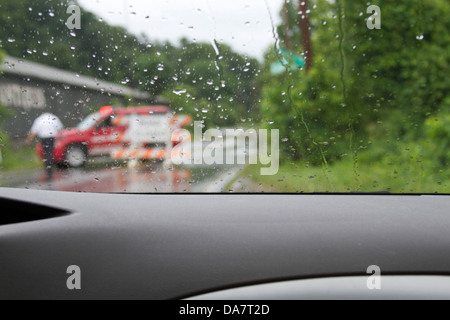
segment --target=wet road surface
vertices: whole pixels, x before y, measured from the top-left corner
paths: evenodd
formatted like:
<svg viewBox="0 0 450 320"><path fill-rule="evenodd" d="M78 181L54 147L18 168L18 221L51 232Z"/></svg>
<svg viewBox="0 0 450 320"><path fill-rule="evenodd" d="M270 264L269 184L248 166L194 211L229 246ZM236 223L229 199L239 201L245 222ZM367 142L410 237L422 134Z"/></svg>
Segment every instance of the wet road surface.
<svg viewBox="0 0 450 320"><path fill-rule="evenodd" d="M225 191L226 186L230 184L240 173L244 166L209 166L189 168L185 167L167 166L162 163L143 163L134 168L130 168L125 165L117 166L107 162L96 161L85 168L77 169L71 169L55 170L50 182L43 169L39 169L23 171L0 173L0 186L5 187L46 190L77 192L110 193L217 193Z"/></svg>
<svg viewBox="0 0 450 320"><path fill-rule="evenodd" d="M130 167L125 161L119 162L106 157L89 159L87 164L83 168L77 169L54 169L53 178L49 182L43 169L26 170L11 172L0 172L0 187L18 188L74 192L107 193L215 193L228 192L227 188L240 174L246 165L191 165L175 166L170 164L149 162L140 163L135 167ZM229 151L235 159L234 163L238 163L236 148L226 148L224 155L224 161ZM248 187L240 185L239 192L252 192ZM255 153L256 149L246 149L246 154Z"/></svg>

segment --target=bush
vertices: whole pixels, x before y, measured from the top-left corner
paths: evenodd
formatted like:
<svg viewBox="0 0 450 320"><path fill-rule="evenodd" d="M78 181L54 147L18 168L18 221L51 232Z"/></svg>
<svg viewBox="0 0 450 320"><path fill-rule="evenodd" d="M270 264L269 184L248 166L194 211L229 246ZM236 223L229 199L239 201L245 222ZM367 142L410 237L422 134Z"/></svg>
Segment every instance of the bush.
<svg viewBox="0 0 450 320"><path fill-rule="evenodd" d="M355 164L360 157L369 162L371 154L381 161L387 153L396 156L404 155L405 159L429 159L432 166L449 164L449 134L448 111L450 107L448 96L449 80L448 48L450 44L450 38L444 30L448 30L450 23L446 17L450 12L450 3L444 0L424 1L422 6L403 0L387 0L383 2L383 28L374 32L368 32L364 18L359 14L366 11L368 3L357 0L337 1L316 0L317 8L311 11L311 23L313 27L313 41L315 54L313 67L308 74L300 70L282 76L270 77L269 66L278 59L274 53L267 54L265 67L266 73L262 93L261 114L265 124L274 129L280 129L284 157L288 159L302 159L313 165L330 164L343 158L353 157ZM338 18L339 14L345 15L341 22ZM417 35L423 35L420 41ZM294 38L301 37L297 33Z"/></svg>
<svg viewBox="0 0 450 320"><path fill-rule="evenodd" d="M428 118L425 124L425 132L426 136L427 146L429 150L428 155L433 158L438 160L440 165L444 168L450 165L450 112L446 111L442 111L433 116ZM445 101L450 107L450 98ZM448 106L446 110L450 110Z"/></svg>

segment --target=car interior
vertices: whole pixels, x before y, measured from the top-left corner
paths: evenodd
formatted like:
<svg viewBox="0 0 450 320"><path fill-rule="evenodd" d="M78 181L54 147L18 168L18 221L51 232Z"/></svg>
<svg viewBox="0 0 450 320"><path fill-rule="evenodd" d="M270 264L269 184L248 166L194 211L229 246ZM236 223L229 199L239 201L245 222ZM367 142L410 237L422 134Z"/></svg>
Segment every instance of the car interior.
<svg viewBox="0 0 450 320"><path fill-rule="evenodd" d="M44 191L1 189L2 209L0 247L2 265L0 279L2 284L1 299L142 299L261 300L340 299L448 299L450 258L447 253L450 241L449 199L445 196L332 195L225 195L221 194L165 195L59 193ZM66 288L67 267L75 264L81 268L83 290L71 291ZM375 264L381 268L381 290L369 290L367 268ZM220 214L213 214L210 208L220 208Z"/></svg>

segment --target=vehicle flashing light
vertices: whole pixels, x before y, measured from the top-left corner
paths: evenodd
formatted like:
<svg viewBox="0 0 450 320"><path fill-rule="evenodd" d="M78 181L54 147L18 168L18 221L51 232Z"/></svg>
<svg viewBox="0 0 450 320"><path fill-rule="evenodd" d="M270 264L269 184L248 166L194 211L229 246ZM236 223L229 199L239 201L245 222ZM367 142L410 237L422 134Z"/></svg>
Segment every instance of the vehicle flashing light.
<svg viewBox="0 0 450 320"><path fill-rule="evenodd" d="M100 109L100 113L104 114L108 114L112 113L113 109L112 110L112 106L105 106Z"/></svg>

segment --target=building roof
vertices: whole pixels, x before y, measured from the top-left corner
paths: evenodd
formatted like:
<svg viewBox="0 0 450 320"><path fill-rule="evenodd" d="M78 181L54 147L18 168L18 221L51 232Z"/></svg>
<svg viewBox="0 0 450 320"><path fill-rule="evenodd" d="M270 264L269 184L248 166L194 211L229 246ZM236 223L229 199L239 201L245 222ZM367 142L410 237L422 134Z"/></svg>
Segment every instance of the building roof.
<svg viewBox="0 0 450 320"><path fill-rule="evenodd" d="M47 81L83 88L88 90L101 91L115 95L128 96L139 99L147 99L152 98L148 93L120 85L77 74L74 72L63 70L37 63L9 56L5 56L4 61L4 66L1 68L4 73L17 75L31 78L35 78Z"/></svg>

